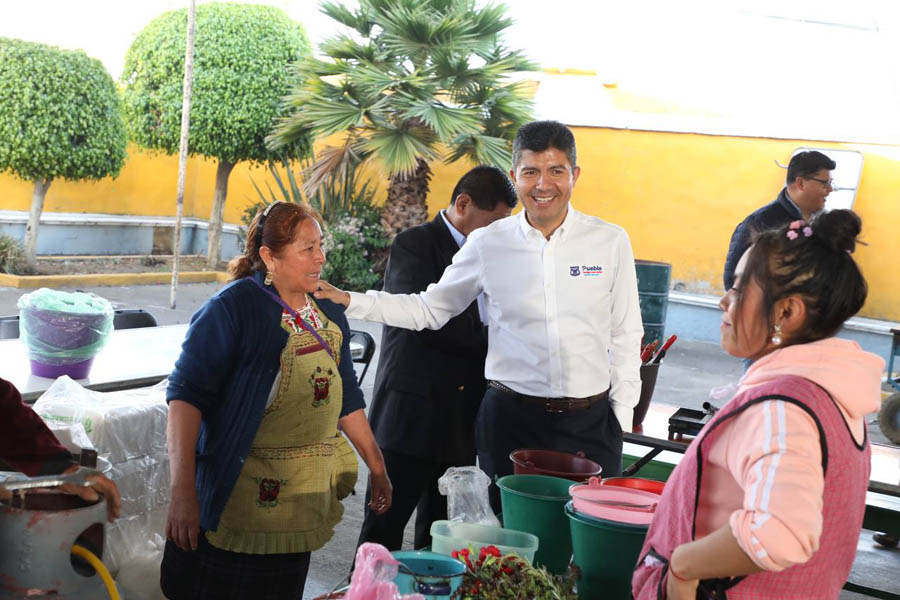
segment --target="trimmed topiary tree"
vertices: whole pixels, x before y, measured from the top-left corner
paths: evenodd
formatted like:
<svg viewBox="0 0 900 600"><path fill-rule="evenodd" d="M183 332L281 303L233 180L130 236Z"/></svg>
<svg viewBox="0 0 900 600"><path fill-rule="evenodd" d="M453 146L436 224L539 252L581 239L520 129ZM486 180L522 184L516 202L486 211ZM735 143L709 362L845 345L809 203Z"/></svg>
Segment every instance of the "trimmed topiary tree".
<svg viewBox="0 0 900 600"><path fill-rule="evenodd" d="M107 176L116 177L125 162L127 137L121 113L120 100L113 80L99 60L88 57L82 50L71 51L36 43L0 37L0 170L34 182L34 190L24 240L25 261L29 270L35 267L38 227L47 190L54 179L81 180L98 180Z"/></svg>
<svg viewBox="0 0 900 600"><path fill-rule="evenodd" d="M208 264L214 269L219 261L221 232L229 176L236 163L244 161L262 162L275 157L266 149L265 138L282 112L282 98L288 93L291 82L289 66L310 53L310 45L301 24L291 21L282 10L267 6L211 3L197 6L194 69L190 119L189 148L191 153L218 160L214 200L209 221ZM187 11L183 9L161 14L141 31L126 54L123 73L125 117L131 139L141 146L174 155L179 150ZM301 150L305 149L307 140L297 140Z"/></svg>

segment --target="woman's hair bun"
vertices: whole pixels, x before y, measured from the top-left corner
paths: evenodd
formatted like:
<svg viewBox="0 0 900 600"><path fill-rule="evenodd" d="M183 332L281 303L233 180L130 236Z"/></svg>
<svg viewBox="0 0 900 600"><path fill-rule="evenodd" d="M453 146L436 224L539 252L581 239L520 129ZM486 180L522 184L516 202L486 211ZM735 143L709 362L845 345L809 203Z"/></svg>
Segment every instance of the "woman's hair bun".
<svg viewBox="0 0 900 600"><path fill-rule="evenodd" d="M845 209L836 209L826 212L821 212L812 220L811 225L817 240L833 249L852 253L855 249L858 235L861 231L861 219L854 211Z"/></svg>

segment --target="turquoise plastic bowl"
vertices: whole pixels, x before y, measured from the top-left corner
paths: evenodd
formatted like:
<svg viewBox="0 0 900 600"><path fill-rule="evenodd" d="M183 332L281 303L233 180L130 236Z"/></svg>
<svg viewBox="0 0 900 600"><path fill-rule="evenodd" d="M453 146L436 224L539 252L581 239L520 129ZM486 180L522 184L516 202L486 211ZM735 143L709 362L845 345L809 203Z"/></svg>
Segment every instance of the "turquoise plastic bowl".
<svg viewBox="0 0 900 600"><path fill-rule="evenodd" d="M463 563L449 556L427 551L396 551L391 553L401 564L397 577L393 580L401 594L409 594L416 593L421 594L428 600L448 600L461 585L466 568Z"/></svg>

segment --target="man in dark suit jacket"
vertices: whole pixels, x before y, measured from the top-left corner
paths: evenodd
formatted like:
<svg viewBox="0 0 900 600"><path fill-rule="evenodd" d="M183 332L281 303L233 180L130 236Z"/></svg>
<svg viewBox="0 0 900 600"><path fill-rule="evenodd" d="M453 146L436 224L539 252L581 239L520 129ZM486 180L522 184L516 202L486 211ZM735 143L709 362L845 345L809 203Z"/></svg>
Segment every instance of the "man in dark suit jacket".
<svg viewBox="0 0 900 600"><path fill-rule="evenodd" d="M833 186L831 171L836 168L836 163L823 153L816 151L805 151L795 154L791 159L787 170L786 185L775 200L752 213L738 225L732 235L724 269L723 280L726 291L733 287L735 269L740 258L751 244L753 233L777 228L799 219L809 220L811 215L823 209L826 198L832 190Z"/></svg>
<svg viewBox="0 0 900 600"><path fill-rule="evenodd" d="M370 493L367 489L365 516L358 542L377 542L392 550L401 549L403 530L416 508L415 548L431 545L430 526L434 520L447 519L447 499L438 493L437 480L450 466L475 465L474 422L485 390L484 365L487 348L487 337L477 301L439 330L416 331L385 326L369 417L393 487L392 509L377 516L368 505ZM470 232L509 215L518 200L513 185L501 170L481 165L469 171L458 182L452 194L450 205L431 221L398 234L392 244L385 274L384 290L393 293L418 293L437 282Z"/></svg>

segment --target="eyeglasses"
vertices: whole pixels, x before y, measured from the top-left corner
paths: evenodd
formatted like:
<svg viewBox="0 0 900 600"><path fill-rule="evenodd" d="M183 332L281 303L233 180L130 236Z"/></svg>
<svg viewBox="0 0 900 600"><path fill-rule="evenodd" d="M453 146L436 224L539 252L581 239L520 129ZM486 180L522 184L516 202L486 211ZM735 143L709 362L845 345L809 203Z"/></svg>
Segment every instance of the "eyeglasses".
<svg viewBox="0 0 900 600"><path fill-rule="evenodd" d="M804 177L804 178L818 182L824 186L834 188L834 179L830 179L826 180L813 177Z"/></svg>

